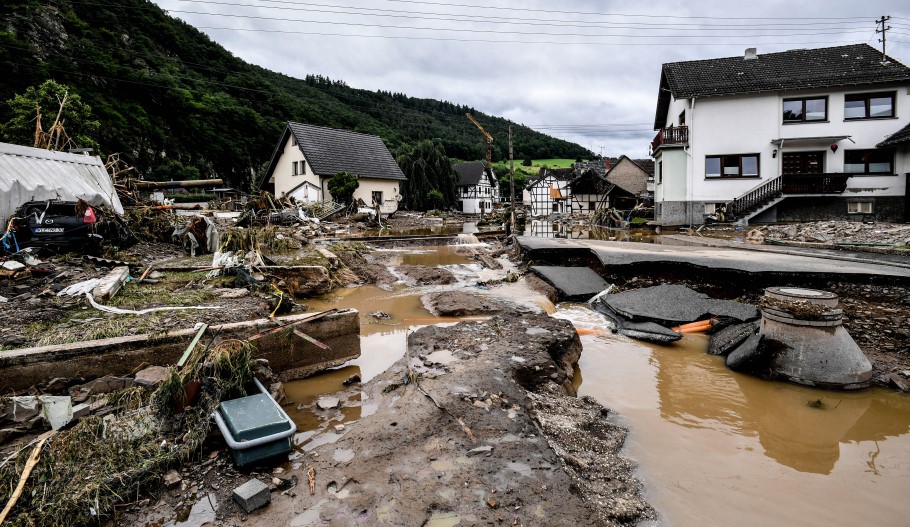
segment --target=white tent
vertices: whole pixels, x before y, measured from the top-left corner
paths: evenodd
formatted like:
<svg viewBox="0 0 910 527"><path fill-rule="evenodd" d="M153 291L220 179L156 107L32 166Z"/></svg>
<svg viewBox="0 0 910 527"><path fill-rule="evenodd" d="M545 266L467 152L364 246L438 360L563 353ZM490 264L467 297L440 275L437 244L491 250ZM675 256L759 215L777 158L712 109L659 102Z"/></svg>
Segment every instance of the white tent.
<svg viewBox="0 0 910 527"><path fill-rule="evenodd" d="M9 218L21 204L31 201L59 200L68 201L84 200L90 204L107 206L119 215L123 213L123 207L114 188L112 181L99 157L46 150L4 143L0 143L0 216L4 229Z"/></svg>

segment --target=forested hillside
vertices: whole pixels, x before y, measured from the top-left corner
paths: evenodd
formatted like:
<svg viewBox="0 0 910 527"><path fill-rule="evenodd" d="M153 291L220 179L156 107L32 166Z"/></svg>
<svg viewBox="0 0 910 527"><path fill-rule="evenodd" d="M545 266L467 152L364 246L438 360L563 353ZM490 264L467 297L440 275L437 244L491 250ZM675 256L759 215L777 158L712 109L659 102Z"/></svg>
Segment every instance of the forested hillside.
<svg viewBox="0 0 910 527"><path fill-rule="evenodd" d="M496 137L494 159L507 157L507 120L483 114L475 109L449 102L411 98L404 94L355 89L316 74L296 79L243 62L193 27L166 14L153 3L141 0L103 0L97 3L62 0L4 0L0 9L0 124L11 118L8 99L51 78L72 88L91 109L93 118L101 123L93 134L104 155L117 152L149 179L184 179L198 177L220 177L246 189L269 156L287 120L347 129L380 135L391 149L423 139L440 138L448 156L464 159L483 159L486 146L477 129L463 115L470 111ZM586 157L591 155L585 148L514 125L515 158ZM46 114L57 108L44 108Z"/></svg>

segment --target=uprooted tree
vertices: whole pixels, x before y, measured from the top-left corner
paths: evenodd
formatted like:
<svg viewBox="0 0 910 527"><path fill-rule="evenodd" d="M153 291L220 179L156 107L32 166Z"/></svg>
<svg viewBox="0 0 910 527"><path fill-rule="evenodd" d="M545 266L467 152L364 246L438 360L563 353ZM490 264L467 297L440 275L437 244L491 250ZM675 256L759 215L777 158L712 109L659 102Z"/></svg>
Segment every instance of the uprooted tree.
<svg viewBox="0 0 910 527"><path fill-rule="evenodd" d="M359 186L359 179L357 175L349 172L339 172L334 176L327 180L327 187L334 201L348 205L352 203L354 193Z"/></svg>
<svg viewBox="0 0 910 527"><path fill-rule="evenodd" d="M7 142L51 150L64 150L70 148L92 148L98 151L98 144L91 136L101 125L91 118L91 109L70 87L60 84L53 80L48 80L37 87L31 86L22 94L18 94L8 101L11 117L7 122L0 125L3 140Z"/></svg>

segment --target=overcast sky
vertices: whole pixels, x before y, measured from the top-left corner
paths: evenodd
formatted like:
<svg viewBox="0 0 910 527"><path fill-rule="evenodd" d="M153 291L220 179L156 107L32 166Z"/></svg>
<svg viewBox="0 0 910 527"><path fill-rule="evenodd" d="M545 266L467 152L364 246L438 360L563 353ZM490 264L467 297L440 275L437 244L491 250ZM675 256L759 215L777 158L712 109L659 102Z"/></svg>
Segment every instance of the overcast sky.
<svg viewBox="0 0 910 527"><path fill-rule="evenodd" d="M887 54L910 65L910 2L886 1L695 1L616 2L603 0L461 0L457 2L402 0L154 0L159 6L196 27L243 60L295 77L318 74L345 81L350 87L397 92L469 105L487 114L503 116L548 134L576 142L603 155L646 157L651 139L661 63L741 55L746 47L758 47L758 53L859 43L880 47L875 20L884 15L891 16L887 38Z"/></svg>

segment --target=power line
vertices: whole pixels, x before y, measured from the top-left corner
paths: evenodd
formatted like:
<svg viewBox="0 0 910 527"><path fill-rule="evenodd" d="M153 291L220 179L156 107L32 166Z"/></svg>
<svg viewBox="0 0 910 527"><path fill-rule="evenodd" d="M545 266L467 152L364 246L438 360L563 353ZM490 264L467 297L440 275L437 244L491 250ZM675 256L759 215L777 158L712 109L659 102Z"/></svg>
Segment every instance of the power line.
<svg viewBox="0 0 910 527"><path fill-rule="evenodd" d="M301 19L292 19L259 15L246 15L186 10L169 10L169 12L175 13L223 17L251 20L258 20L313 24L320 24L351 27L365 27L387 29L398 29L424 31L435 31L476 33L476 28L450 28L430 27L331 21L320 21ZM533 36L538 35L568 37L601 38L661 38L665 39L694 38L701 38L706 35L668 35L626 34L555 33L551 32L501 30L496 33L503 34ZM737 34L736 37L749 38L805 36L834 35L860 33L868 33L868 30L856 30L822 31L803 33Z"/></svg>
<svg viewBox="0 0 910 527"><path fill-rule="evenodd" d="M690 31L738 31L742 27L757 28L768 25L769 30L785 30L821 25L832 27L818 28L813 29L841 29L836 24L856 26L860 23L854 21L832 22L787 22L771 24L734 24L726 23L718 25L701 23L676 23L628 22L597 22L585 21L547 20L527 18L487 16L482 19L454 13L440 13L384 9L303 2L294 2L278 0L265 0L271 3L284 4L277 6L230 2L218 0L175 0L180 2L266 9L344 14L351 14L357 16L370 16L451 21L492 24L535 25L563 27L642 29ZM355 10L354 12L322 9L315 9L311 7L324 7ZM700 26L695 28L687 28L678 26ZM364 13L355 11L369 11Z"/></svg>

